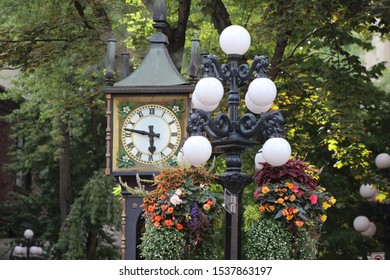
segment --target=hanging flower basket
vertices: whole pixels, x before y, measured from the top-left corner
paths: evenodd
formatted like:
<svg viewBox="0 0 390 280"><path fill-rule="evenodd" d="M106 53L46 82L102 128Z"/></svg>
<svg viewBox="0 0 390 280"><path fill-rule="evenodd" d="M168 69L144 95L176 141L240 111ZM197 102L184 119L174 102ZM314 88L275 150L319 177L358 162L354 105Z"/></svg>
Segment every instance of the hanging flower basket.
<svg viewBox="0 0 390 280"><path fill-rule="evenodd" d="M266 216L281 221L294 232L300 228L319 230L321 226L327 219L326 210L337 202L336 200L325 188L318 185L318 170L310 166L306 163L298 159L292 158L283 166L274 167L266 163L261 163L264 167L257 173L255 178L256 186L254 197L258 205L258 209Z"/></svg>
<svg viewBox="0 0 390 280"><path fill-rule="evenodd" d="M210 237L212 233L212 229L220 219L222 211L222 198L220 194L211 190L213 185L215 189L215 182L216 176L207 171L204 167L193 167L187 168L179 166L170 166L163 169L159 175L155 176L155 183L156 189L144 198L143 208L145 217L148 222L147 229L152 227L161 229L159 231L153 230L154 233L163 232L167 234L171 233L177 237L178 231L184 240L186 248L185 253L181 258L194 258L194 253L201 244ZM163 250L162 248L158 248L159 244L149 244L154 247L154 250ZM147 247L144 243L141 247L141 251Z"/></svg>

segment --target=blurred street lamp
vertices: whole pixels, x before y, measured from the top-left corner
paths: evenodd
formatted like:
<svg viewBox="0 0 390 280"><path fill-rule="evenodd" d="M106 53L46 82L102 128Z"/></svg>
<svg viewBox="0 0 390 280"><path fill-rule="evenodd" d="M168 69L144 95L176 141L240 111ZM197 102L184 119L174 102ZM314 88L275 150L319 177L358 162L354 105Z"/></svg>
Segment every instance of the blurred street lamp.
<svg viewBox="0 0 390 280"><path fill-rule="evenodd" d="M16 245L13 248L9 257L10 260L17 260L38 259L42 255L43 251L41 242L34 240L33 239L34 234L32 230L28 229L24 231L24 235L25 239L16 241Z"/></svg>
<svg viewBox="0 0 390 280"><path fill-rule="evenodd" d="M266 75L269 64L268 57L256 55L250 67L246 64L238 65L239 61L244 53L249 49L251 41L248 31L239 25L233 25L226 28L220 35L220 47L227 55L230 63L220 65L216 56L204 55L202 63L202 77L196 85L192 99L194 109L189 120L187 131L190 136L184 144L183 149L184 158L194 165L200 165L206 163L213 153L226 155L226 172L219 175L219 179L225 191L226 226L225 235L225 259L241 259L241 202L244 188L253 181L253 176L241 172L242 161L241 156L245 150L261 143L252 139L257 136L262 136L262 155L265 161L274 166L280 166L287 162L291 155L291 148L288 142L282 138L284 118L279 110L267 112L271 107L277 93L276 85ZM221 82L225 82L229 85L228 100L228 114L219 113L215 118L211 118L211 112L217 108L224 95L224 87ZM240 96L238 88L242 85L252 79L245 97L246 106L251 112L239 117Z"/></svg>
<svg viewBox="0 0 390 280"><path fill-rule="evenodd" d="M361 203L361 212L363 212L370 216L373 216L376 221L379 221L383 230L383 238L382 236L383 245L386 257L389 258L390 254L390 206L388 200L379 202L377 198L379 191L376 187L370 184L362 184L359 189L360 195L368 201ZM353 226L355 230L359 232L364 236L371 237L375 234L377 230L377 226L372 222L365 216L359 216L354 219ZM377 168L382 169L386 169L390 168L390 158L389 154L385 153L381 153L376 156L375 160L375 164ZM389 177L386 179L390 179Z"/></svg>

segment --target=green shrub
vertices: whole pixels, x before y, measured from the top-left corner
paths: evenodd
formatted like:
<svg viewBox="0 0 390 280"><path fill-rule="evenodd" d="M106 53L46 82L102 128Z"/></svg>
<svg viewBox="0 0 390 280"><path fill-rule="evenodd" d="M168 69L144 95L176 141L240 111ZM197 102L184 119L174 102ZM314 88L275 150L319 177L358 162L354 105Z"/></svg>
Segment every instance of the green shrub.
<svg viewBox="0 0 390 280"><path fill-rule="evenodd" d="M280 221L265 218L256 223L252 224L245 235L245 239L244 250L246 259L257 260L285 260L292 259L293 250L291 241L292 239L292 235L284 226Z"/></svg>
<svg viewBox="0 0 390 280"><path fill-rule="evenodd" d="M156 227L152 224L148 224L145 232L142 238L142 242L139 246L141 253L140 253L143 258L147 260L175 260L182 259L185 252L185 246L186 242L184 237L181 232L174 228L160 227Z"/></svg>

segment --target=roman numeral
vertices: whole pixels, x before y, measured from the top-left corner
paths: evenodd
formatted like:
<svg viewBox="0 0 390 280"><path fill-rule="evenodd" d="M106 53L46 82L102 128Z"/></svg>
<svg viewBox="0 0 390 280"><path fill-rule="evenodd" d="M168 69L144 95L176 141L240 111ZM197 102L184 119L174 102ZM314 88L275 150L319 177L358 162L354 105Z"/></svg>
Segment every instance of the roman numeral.
<svg viewBox="0 0 390 280"><path fill-rule="evenodd" d="M178 133L176 132L172 132L171 135L173 137L178 136Z"/></svg>
<svg viewBox="0 0 390 280"><path fill-rule="evenodd" d="M153 161L153 155L149 155L148 159L149 161Z"/></svg>
<svg viewBox="0 0 390 280"><path fill-rule="evenodd" d="M154 116L155 112L155 108L149 108L149 114L153 114Z"/></svg>
<svg viewBox="0 0 390 280"><path fill-rule="evenodd" d="M135 143L131 142L127 144L128 147L131 151L134 147L134 144Z"/></svg>
<svg viewBox="0 0 390 280"><path fill-rule="evenodd" d="M143 153L139 151L136 153L136 157L141 158L142 154Z"/></svg>
<svg viewBox="0 0 390 280"><path fill-rule="evenodd" d="M140 111L136 113L138 114L140 118L144 116L142 111Z"/></svg>
<svg viewBox="0 0 390 280"><path fill-rule="evenodd" d="M176 122L173 120L167 124L171 125Z"/></svg>
<svg viewBox="0 0 390 280"><path fill-rule="evenodd" d="M175 144L170 142L170 143L166 146L172 150L175 146Z"/></svg>

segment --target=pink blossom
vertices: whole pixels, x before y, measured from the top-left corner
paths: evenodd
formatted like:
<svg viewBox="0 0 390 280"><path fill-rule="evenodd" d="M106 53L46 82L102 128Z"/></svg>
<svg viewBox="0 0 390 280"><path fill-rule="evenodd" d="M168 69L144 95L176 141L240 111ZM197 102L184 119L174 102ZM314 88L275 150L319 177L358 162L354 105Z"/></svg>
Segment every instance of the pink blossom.
<svg viewBox="0 0 390 280"><path fill-rule="evenodd" d="M316 204L317 202L318 197L317 196L313 194L313 196L312 194L309 198L311 202L312 205Z"/></svg>

